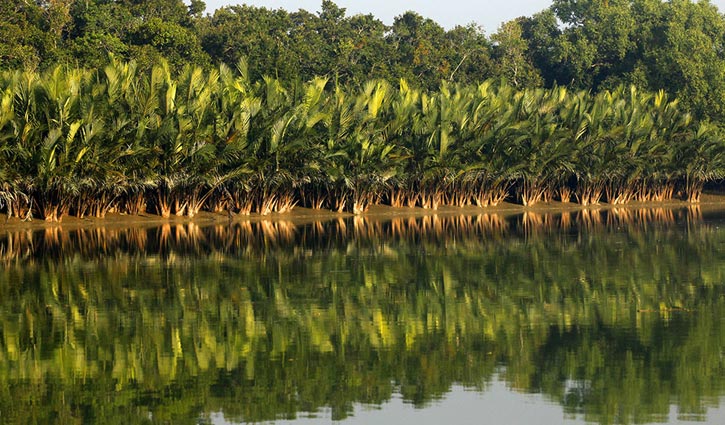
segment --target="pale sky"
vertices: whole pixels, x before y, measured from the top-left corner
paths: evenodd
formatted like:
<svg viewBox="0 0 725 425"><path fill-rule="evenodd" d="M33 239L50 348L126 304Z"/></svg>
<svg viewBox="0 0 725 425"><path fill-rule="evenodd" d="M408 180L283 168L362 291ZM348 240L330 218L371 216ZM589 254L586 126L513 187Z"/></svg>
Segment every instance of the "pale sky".
<svg viewBox="0 0 725 425"><path fill-rule="evenodd" d="M409 10L413 10L425 17L432 19L447 29L451 29L457 25L464 25L474 22L482 26L487 35L495 33L500 24L520 16L529 16L546 8L551 4L551 0L432 0L416 1L394 0L333 0L340 7L346 8L348 16L356 14L372 14L387 24L392 24L394 17L398 16ZM296 11L301 8L311 12L318 12L323 0L205 0L209 14L220 6L245 3L249 5L274 9L282 8L289 11ZM710 3L717 5L721 12L725 10L725 0L715 0Z"/></svg>

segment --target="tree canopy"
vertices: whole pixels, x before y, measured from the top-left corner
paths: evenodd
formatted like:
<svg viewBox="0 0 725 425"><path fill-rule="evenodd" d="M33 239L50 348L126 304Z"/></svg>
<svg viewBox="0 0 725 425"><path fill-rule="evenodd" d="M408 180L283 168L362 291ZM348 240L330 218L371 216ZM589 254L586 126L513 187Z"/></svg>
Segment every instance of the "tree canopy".
<svg viewBox="0 0 725 425"><path fill-rule="evenodd" d="M437 89L442 81L476 83L487 79L505 77L517 88L562 85L596 91L630 83L649 91L663 90L682 101L696 117L722 120L725 91L725 19L710 1L670 0L555 0L549 9L505 23L493 34L486 34L475 24L446 29L434 21L409 10L388 26L372 15L348 15L345 9L328 0L322 1L320 12L290 11L245 5L223 7L206 15L204 1L196 0L187 5L183 0L30 0L19 2L3 1L0 5L0 35L5 42L0 48L0 69L46 69L62 64L84 67L101 67L109 62L109 56L136 61L141 68L149 68L164 57L174 71L189 63L211 69L222 63L232 67L245 57L253 81L269 75L287 82L307 81L317 76L327 76L330 81L361 84L374 77L394 82L403 77L418 88Z"/></svg>

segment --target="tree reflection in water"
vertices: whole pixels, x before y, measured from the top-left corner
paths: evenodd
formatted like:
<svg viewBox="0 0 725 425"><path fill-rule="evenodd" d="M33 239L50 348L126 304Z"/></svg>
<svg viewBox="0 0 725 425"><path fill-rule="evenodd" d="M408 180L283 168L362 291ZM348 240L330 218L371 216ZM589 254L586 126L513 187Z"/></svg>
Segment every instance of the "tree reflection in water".
<svg viewBox="0 0 725 425"><path fill-rule="evenodd" d="M346 418L356 403L383 404L397 394L420 408L445 395L456 384L483 391L498 375L515 391L540 393L562 405L563 410L600 423L652 422L666 417L673 402L683 415L703 415L724 396L725 236L722 217L693 210L583 210L559 215L434 215L381 220L356 218L301 224L284 221L243 222L220 226L167 225L156 228L23 231L0 234L0 411L6 423L131 423L154 422L195 423L220 410L231 420L256 421L290 417L330 407L334 419Z"/></svg>

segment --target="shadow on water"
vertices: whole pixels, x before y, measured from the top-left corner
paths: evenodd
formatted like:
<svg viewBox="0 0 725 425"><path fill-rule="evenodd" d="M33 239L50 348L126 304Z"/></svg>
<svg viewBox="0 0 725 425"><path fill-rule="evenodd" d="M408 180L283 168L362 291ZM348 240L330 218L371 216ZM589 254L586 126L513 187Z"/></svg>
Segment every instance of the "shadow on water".
<svg viewBox="0 0 725 425"><path fill-rule="evenodd" d="M204 423L219 411L231 421L258 421L297 417L329 409L334 420L349 417L357 403L384 405L396 396L421 409L460 386L485 392L493 380L503 379L508 387L521 393L539 393L566 412L597 423L640 423L661 420L675 404L682 416L701 418L725 396L725 238L724 217L693 209L589 210L560 214L441 216L382 219L350 218L305 224L282 221L241 222L205 227L187 224L145 229L94 229L25 231L0 234L0 412L4 423Z"/></svg>

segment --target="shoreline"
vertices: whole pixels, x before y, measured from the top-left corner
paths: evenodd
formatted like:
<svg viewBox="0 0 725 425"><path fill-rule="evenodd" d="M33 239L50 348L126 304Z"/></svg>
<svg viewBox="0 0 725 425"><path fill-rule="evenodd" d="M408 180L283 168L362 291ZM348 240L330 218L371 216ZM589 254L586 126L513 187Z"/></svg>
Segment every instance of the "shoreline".
<svg viewBox="0 0 725 425"><path fill-rule="evenodd" d="M367 212L357 215L348 212L340 213L324 209L320 210L298 207L289 212L264 215L253 213L249 215L236 215L230 220L226 213L200 212L196 217L180 216L173 216L166 218L150 213L131 215L111 213L104 218L65 216L61 222L52 222L39 219L24 221L18 218L7 219L0 215L0 232L11 231L54 229L113 228L140 228L161 226L167 224L196 224L200 226L218 225L245 222L291 222L295 224L304 224L322 221L328 221L344 218L359 217L376 221L404 217L447 216L475 216L485 214L500 215L506 217L523 213L550 214L558 214L582 211L604 211L618 209L636 210L647 209L669 209L700 208L703 212L714 211L725 211L725 194L717 193L702 194L701 202L695 203L678 200L658 202L631 202L626 204L616 205L606 203L584 206L574 202L564 203L555 201L528 206L506 202L496 206L481 207L475 206L458 207L454 206L442 206L435 210L412 207L393 207L385 205L373 205Z"/></svg>

